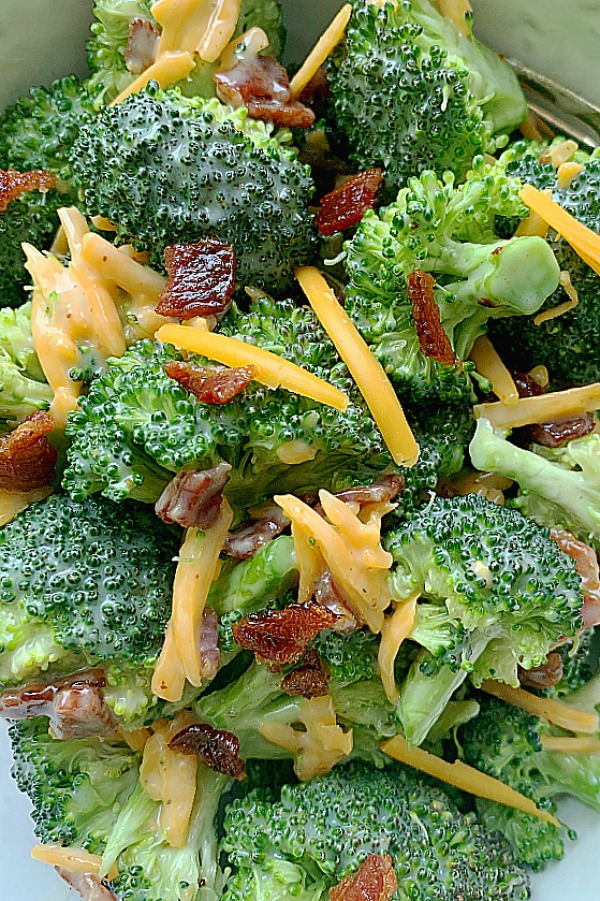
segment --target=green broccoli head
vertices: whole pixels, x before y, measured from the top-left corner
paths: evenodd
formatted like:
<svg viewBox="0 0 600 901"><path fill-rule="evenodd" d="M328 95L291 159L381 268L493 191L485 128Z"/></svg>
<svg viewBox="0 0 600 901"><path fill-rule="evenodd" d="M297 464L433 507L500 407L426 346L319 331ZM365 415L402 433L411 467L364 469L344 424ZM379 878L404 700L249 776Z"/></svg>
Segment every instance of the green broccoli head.
<svg viewBox="0 0 600 901"><path fill-rule="evenodd" d="M407 769L394 766L384 770L352 762L306 784L283 787L279 800L266 800L256 793L231 803L225 813L223 847L232 871L224 895L224 901L248 901L257 897L278 899L297 897L304 901L325 901L329 889L347 875L354 875L369 854L390 854L399 884L393 901L424 901L428 898L451 899L525 899L528 894L526 873L513 859L505 841L497 834L488 833L471 814L462 814L441 787Z"/></svg>
<svg viewBox="0 0 600 901"><path fill-rule="evenodd" d="M150 252L156 265L162 265L162 252L167 245L192 242L204 236L216 236L233 245L237 255L237 282L281 290L291 283L295 266L309 261L315 248L315 231L306 206L313 189L309 172L285 146L289 133L272 134L270 126L247 118L245 108L234 111L215 100L187 99L176 91L162 92L155 85L114 107L104 109L82 128L72 150L71 161L88 214L105 216L118 228L118 240Z"/></svg>
<svg viewBox="0 0 600 901"><path fill-rule="evenodd" d="M74 497L80 498L99 490L116 501L128 496L154 503L171 476L185 466L203 470L224 459L234 470L226 492L237 508L246 509L276 491L306 492L325 487L337 489L373 479L390 462L377 429L346 370L310 308L295 308L291 300L278 303L265 297L252 306L247 316L234 309L222 324L222 333L257 344L293 361L302 360L303 367L349 393L352 401L345 414L282 389L274 391L254 382L229 404L217 406L200 403L164 372L164 363L181 357L172 347L149 341L138 343L119 359L109 360L106 374L92 381L88 396L81 400L81 411L71 415L66 432L72 440L64 485ZM303 448L307 462L286 466L286 447Z"/></svg>
<svg viewBox="0 0 600 901"><path fill-rule="evenodd" d="M113 827L116 814L123 806L134 790L138 781L139 756L124 744L92 738L57 740L48 733L48 721L44 716L12 723L9 730L14 759L12 774L20 790L28 795L33 805L32 815L35 833L43 843L55 843L83 847L92 853L101 854Z"/></svg>
<svg viewBox="0 0 600 901"><path fill-rule="evenodd" d="M160 30L152 15L154 0L96 0L94 8L95 21L91 28L92 34L86 45L88 64L92 73L88 83L90 87L101 90L96 98L96 105L108 104L132 83L135 77L127 68L126 53L132 23L140 20L152 23L156 30ZM267 35L270 41L266 51L280 58L284 41L281 8L277 0L242 0L234 38L253 27L260 27ZM215 97L216 93L213 76L220 66L220 58L211 64L198 59L190 75L177 85L187 96Z"/></svg>
<svg viewBox="0 0 600 901"><path fill-rule="evenodd" d="M1 627L0 683L16 685L49 669L67 674L88 664L113 663L127 667L151 668L161 648L164 629L169 616L177 538L157 521L148 509L137 505L116 507L107 501L91 499L80 505L63 494L56 494L24 511L0 531L0 563L2 578L0 617Z"/></svg>
<svg viewBox="0 0 600 901"><path fill-rule="evenodd" d="M599 548L600 518L600 435L594 432L584 437L570 441L559 448L552 449L533 444L529 449L515 445L502 433L494 429L488 420L480 418L469 450L473 466L486 472L496 472L513 480L518 484L520 491L514 503L530 518L547 527L562 526L597 549Z"/></svg>
<svg viewBox="0 0 600 901"><path fill-rule="evenodd" d="M371 210L364 217L354 237L345 246L345 264L349 278L346 297L347 310L399 391L417 401L463 401L471 395L470 363L447 365L425 355L421 350L408 289L408 277L417 269L433 275L436 285L434 295L440 314L440 321L459 361L466 361L477 338L487 331L488 320L507 317L521 317L535 312L558 286L560 270L550 246L541 238L528 236L505 240L499 238L495 228L497 216L523 212L523 205L518 196L519 183L507 176L501 167L489 165L478 157L465 182L457 186L449 173L440 181L432 171L424 171L399 192L397 200L378 214Z"/></svg>
<svg viewBox="0 0 600 901"><path fill-rule="evenodd" d="M31 322L31 304L27 303L16 309L6 307L0 309L0 421L4 421L0 426L10 430L28 415L38 410L47 408L53 399L53 393L46 381L33 345Z"/></svg>
<svg viewBox="0 0 600 901"><path fill-rule="evenodd" d="M329 114L333 135L341 145L349 147L351 160L360 168L382 166L389 197L413 174L436 165L439 176L447 169L463 177L476 154L495 147L492 136L498 130L512 130L526 117L526 107L522 93L509 67L471 37L466 38L426 0L397 3L374 4L364 0L356 0L345 38L333 55L329 69L332 95Z"/></svg>
<svg viewBox="0 0 600 901"><path fill-rule="evenodd" d="M413 636L425 649L413 664L401 688L401 717L408 738L417 745L423 740L452 695L470 671L476 680L491 677L517 685L517 665L528 668L542 664L553 643L566 636L574 636L581 623L581 581L573 562L550 537L549 532L512 509L492 503L474 494L450 499L434 498L387 538L386 544L396 563L391 580L397 597L405 598L419 590L427 607L419 614Z"/></svg>

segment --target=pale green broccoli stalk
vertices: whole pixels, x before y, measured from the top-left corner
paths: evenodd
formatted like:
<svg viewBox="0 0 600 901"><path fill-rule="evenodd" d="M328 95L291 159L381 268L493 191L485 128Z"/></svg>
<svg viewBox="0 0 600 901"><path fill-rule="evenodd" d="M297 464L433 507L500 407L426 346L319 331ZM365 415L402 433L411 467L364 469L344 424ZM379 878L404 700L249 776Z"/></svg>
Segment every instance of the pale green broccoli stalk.
<svg viewBox="0 0 600 901"><path fill-rule="evenodd" d="M351 160L360 170L378 165L384 169L385 187L388 198L414 174L435 165L438 176L448 169L463 177L476 154L495 148L494 132L509 132L520 124L526 116L526 105L521 89L509 66L471 36L465 37L426 0L414 0L410 2L374 4L365 0L355 0L353 12L344 41L336 48L328 68L332 95L328 119L333 136L341 147L349 147Z"/></svg>
<svg viewBox="0 0 600 901"><path fill-rule="evenodd" d="M575 797L596 810L600 810L598 787L600 783L600 761L597 756L550 751L542 747L541 738L546 735L566 734L533 716L495 699L481 697L481 713L461 729L459 739L464 759L472 766L500 780L536 802L542 809L556 811L554 799L564 795ZM562 858L564 851L563 841L558 828L537 818L491 801L477 799L476 803L479 816L488 829L500 831L509 841L517 858L535 870L542 869L549 861ZM575 701L576 695L568 700L569 705Z"/></svg>
<svg viewBox="0 0 600 901"><path fill-rule="evenodd" d="M47 408L53 399L53 393L46 381L34 348L31 327L31 304L27 303L16 309L0 308L0 420L4 420L4 426L9 430L30 414L38 410Z"/></svg>
<svg viewBox="0 0 600 901"><path fill-rule="evenodd" d="M177 91L161 92L155 85L112 108L104 108L97 117L82 128L72 150L71 161L88 215L104 215L116 226L118 243L133 243L138 249L149 251L155 264L161 267L164 248L168 245L193 242L204 236L215 236L233 245L237 259L236 273L239 285L258 285L277 292L292 283L294 267L310 260L316 244L315 231L307 206L313 187L309 171L286 146L290 132L272 133L272 127L248 118L244 107L235 111L216 100L186 99Z"/></svg>
<svg viewBox="0 0 600 901"><path fill-rule="evenodd" d="M140 20L152 23L159 33L159 27L152 16L153 0L96 0L94 8L95 21L91 28L92 34L86 45L88 65L93 73L87 84L100 92L96 97L96 105L108 104L132 83L136 76L127 69L126 52L132 23ZM264 52L280 57L283 49L284 40L281 7L277 0L242 0L240 13L234 34L234 38L253 27L260 27L267 35L270 43ZM219 57L213 64L198 59L190 75L177 84L183 93L189 96L197 95L208 98L217 96L213 76L221 64Z"/></svg>
<svg viewBox="0 0 600 901"><path fill-rule="evenodd" d="M406 736L412 744L420 744L468 672L474 679L495 678L518 686L517 665L527 669L542 664L553 644L563 637L573 637L581 626L582 584L573 560L560 549L547 532L514 510L492 503L474 494L450 499L435 498L415 512L409 520L385 539L396 564L391 577L394 594L401 600L419 591L426 606L418 615L412 638L425 646L402 685L399 710Z"/></svg>
<svg viewBox="0 0 600 901"><path fill-rule="evenodd" d="M595 433L570 441L555 450L533 444L529 450L512 443L484 418L479 418L470 449L470 456L474 467L483 471L496 472L514 480L521 490L514 502L527 516L546 527L561 526L598 549L600 528L600 435Z"/></svg>
<svg viewBox="0 0 600 901"><path fill-rule="evenodd" d="M471 814L462 814L441 786L408 769L393 765L384 770L352 762L306 784L284 786L279 797L265 799L258 790L232 803L225 809L223 848L231 872L222 901L253 901L258 898L279 901L293 897L303 901L326 901L330 889L346 876L353 876L369 854L390 854L398 882L393 901L425 901L429 899L484 898L488 901L517 901L528 896L528 879L523 869L515 862L503 837L485 830Z"/></svg>
<svg viewBox="0 0 600 901"><path fill-rule="evenodd" d="M408 276L417 269L431 274L436 280L435 296L442 326L459 361L466 361L477 337L485 333L490 319L534 314L559 284L560 270L550 246L541 237L527 236L504 240L495 231L496 217L524 209L518 197L519 184L506 176L502 170L478 159L464 184L457 185L449 173L440 181L432 171L425 171L400 191L396 201L379 213L368 211L353 238L345 246L345 265L349 278L346 294L346 307L357 327L390 376L398 391L419 403L423 401L463 401L472 395L472 364L448 365L434 360L421 351L408 292Z"/></svg>

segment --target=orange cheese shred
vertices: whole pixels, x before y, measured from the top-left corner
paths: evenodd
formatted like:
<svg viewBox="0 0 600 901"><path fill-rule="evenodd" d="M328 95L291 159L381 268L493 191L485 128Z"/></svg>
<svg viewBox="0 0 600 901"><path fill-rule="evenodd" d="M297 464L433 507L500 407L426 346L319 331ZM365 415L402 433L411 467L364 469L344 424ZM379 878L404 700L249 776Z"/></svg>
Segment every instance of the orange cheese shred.
<svg viewBox="0 0 600 901"><path fill-rule="evenodd" d="M417 594L398 605L392 614L385 618L381 632L381 640L378 655L378 661L379 671L386 695L391 704L395 705L399 697L399 691L396 683L394 670L396 658L402 642L409 636L414 624L418 599L419 595Z"/></svg>
<svg viewBox="0 0 600 901"><path fill-rule="evenodd" d="M483 680L481 687L484 691L509 704L541 718L553 724L572 731L594 734L600 730L600 723L598 715L582 711L554 699L539 697L521 688L517 688L491 680Z"/></svg>
<svg viewBox="0 0 600 901"><path fill-rule="evenodd" d="M102 857L90 853L82 848L67 847L56 844L37 844L31 850L31 858L37 861L72 872L100 875L102 867ZM118 874L116 865L102 877L114 880Z"/></svg>

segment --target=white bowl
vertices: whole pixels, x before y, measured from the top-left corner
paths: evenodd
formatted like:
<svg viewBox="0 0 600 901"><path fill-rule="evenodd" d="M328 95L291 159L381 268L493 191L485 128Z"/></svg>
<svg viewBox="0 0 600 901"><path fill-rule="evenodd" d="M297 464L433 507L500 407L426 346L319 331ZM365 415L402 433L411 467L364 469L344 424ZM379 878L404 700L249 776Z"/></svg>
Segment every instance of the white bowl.
<svg viewBox="0 0 600 901"><path fill-rule="evenodd" d="M499 50L557 78L594 101L600 102L600 64L597 59L600 46L600 0L503 0L473 0L478 33ZM84 42L90 19L91 0L0 0L0 109L26 91L31 84L44 83L73 71L83 73L85 69ZM68 890L47 866L30 860L29 849L35 841L28 816L29 802L21 796L9 777L10 759L4 725L0 725L0 897L5 901L75 901L78 896ZM561 806L562 821L580 831L577 843L567 841L566 859L534 877L532 901L597 901L600 897L600 816L573 801ZM288 59L301 59L340 4L342 0L283 0L289 34L287 53Z"/></svg>

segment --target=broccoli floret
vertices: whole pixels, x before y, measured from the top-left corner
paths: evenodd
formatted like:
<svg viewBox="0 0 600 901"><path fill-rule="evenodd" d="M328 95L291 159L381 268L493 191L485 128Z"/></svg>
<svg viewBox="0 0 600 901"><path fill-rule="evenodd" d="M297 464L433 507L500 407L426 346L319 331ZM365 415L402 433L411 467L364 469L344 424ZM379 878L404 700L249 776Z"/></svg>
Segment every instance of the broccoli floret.
<svg viewBox="0 0 600 901"><path fill-rule="evenodd" d="M24 267L25 257L21 248L21 242L28 242L41 249L49 248L59 225L57 210L73 201L75 194L70 187L71 169L68 159L69 151L83 121L89 117L93 108L92 98L75 77L71 76L55 81L49 88L37 87L0 115L0 168L26 171L42 169L52 172L59 180L58 186L44 194L36 191L28 192L13 200L0 218L0 296L4 305L17 306L26 299L23 289L30 279Z"/></svg>
<svg viewBox="0 0 600 901"><path fill-rule="evenodd" d="M140 20L150 22L159 30L152 14L153 0L96 0L94 10L95 21L91 29L93 37L86 44L88 64L93 74L89 81L90 88L101 88L96 101L100 105L109 103L131 84L136 77L127 69L125 57L132 23ZM233 37L237 37L252 27L260 27L268 36L269 44L265 51L279 57L283 49L284 35L280 4L275 0L242 0L240 12ZM189 96L198 95L208 98L216 96L216 91L213 76L221 64L220 58L210 64L198 58L190 76L178 83L178 87Z"/></svg>
<svg viewBox="0 0 600 901"><path fill-rule="evenodd" d="M27 303L16 309L0 308L0 420L4 420L3 426L9 429L37 410L44 409L53 401L53 393L46 381L33 345L31 322L31 304Z"/></svg>
<svg viewBox="0 0 600 901"><path fill-rule="evenodd" d="M290 896L306 901L326 901L329 889L347 875L353 876L369 854L390 854L398 880L394 901L414 901L487 898L505 901L528 898L528 879L522 868L515 862L504 839L485 830L471 814L462 814L440 786L399 765L382 771L353 762L307 784L283 787L278 801L265 800L255 793L232 803L225 812L223 847L232 870L224 895L224 901L249 901L258 897L282 901Z"/></svg>
<svg viewBox="0 0 600 901"><path fill-rule="evenodd" d="M349 633L342 633L331 630L325 630L318 635L311 645L325 664L333 680L342 685L352 685L357 682L376 678L379 674L378 663L379 638L367 629L358 629Z"/></svg>
<svg viewBox="0 0 600 901"><path fill-rule="evenodd" d="M285 145L289 132L274 134L266 124L247 118L245 107L235 111L216 100L185 99L177 91L161 92L155 85L114 107L104 109L82 128L72 150L71 160L88 216L105 215L117 228L117 240L150 252L156 265L162 265L162 252L167 245L193 242L206 235L216 236L233 245L237 256L238 283L263 286L271 290L283 290L292 280L294 267L310 260L315 244L314 228L306 207L313 187L308 170Z"/></svg>
<svg viewBox="0 0 600 901"><path fill-rule="evenodd" d="M128 496L154 503L173 474L185 466L203 470L224 459L234 467L225 492L237 508L252 507L275 490L299 493L373 481L390 462L378 431L355 386L310 308L295 308L291 300L279 303L263 298L246 316L234 310L222 329L223 333L250 341L294 361L301 360L305 368L349 393L352 401L345 414L284 390L272 391L254 381L230 404L219 406L200 403L164 372L164 363L181 357L171 347L148 341L138 343L121 358L109 360L106 373L92 382L88 396L80 401L81 411L71 415L66 431L72 440L64 485L73 496L80 499L97 490L116 501ZM306 463L284 464L286 447L306 452Z"/></svg>
<svg viewBox="0 0 600 901"><path fill-rule="evenodd" d="M481 698L481 712L460 730L460 743L465 760L474 767L499 779L526 796L531 798L543 809L555 811L554 797L570 794L599 811L598 782L600 775L600 763L594 755L572 754L544 749L541 743L541 736L561 732L532 715L495 699ZM518 859L537 870L543 868L548 861L562 858L564 849L563 842L557 827L540 819L491 801L477 799L476 804L480 817L487 827L502 832L510 842Z"/></svg>
<svg viewBox="0 0 600 901"><path fill-rule="evenodd" d="M562 658L562 676L556 686L546 689L544 693L550 696L561 698L571 695L584 687L597 673L599 664L598 645L598 637L594 628L587 628L580 633L574 641L561 645L558 650Z"/></svg>
<svg viewBox="0 0 600 901"><path fill-rule="evenodd" d="M49 735L48 721L44 716L31 719L12 723L9 730L14 760L12 774L20 790L28 795L33 805L32 815L35 833L43 843L55 843L82 847L93 853L101 853L114 824L116 814L133 792L138 781L139 756L124 744L95 738L57 740Z"/></svg>
<svg viewBox="0 0 600 901"><path fill-rule="evenodd" d="M0 596L0 685L17 685L46 673L50 677L70 674L86 666L99 664L105 668L107 678L106 701L128 725L143 720L155 702L150 689L152 667L162 647L163 633L170 614L174 560L178 547L177 538L145 508L137 505L115 507L111 502L90 499L84 504L75 503L63 494L55 494L27 509L0 531L0 567L3 575Z"/></svg>
<svg viewBox="0 0 600 901"><path fill-rule="evenodd" d="M426 0L396 3L373 4L365 0L355 0L353 14L344 40L333 54L329 69L332 97L329 113L332 133L340 145L349 147L351 160L361 169L380 165L384 170L387 195L391 196L411 175L435 166L438 176L448 169L460 177L466 173L475 155L494 148L493 132L510 130L522 122L526 114L526 105L517 81L509 67L491 51L483 47L471 36L465 37Z"/></svg>
<svg viewBox="0 0 600 901"><path fill-rule="evenodd" d="M542 664L553 643L566 636L573 637L581 623L581 581L573 562L550 537L549 532L522 516L519 512L488 501L476 494L449 499L435 498L413 513L411 519L387 537L386 544L396 563L392 576L393 590L398 598L407 598L419 590L427 607L419 616L413 637L429 649L418 656L401 688L400 713L407 738L416 745L422 741L452 695L470 671L476 681L490 677L518 685L517 664L527 669ZM437 640L439 644L439 654L430 654ZM434 616L436 606L442 617ZM442 666L434 657L441 656Z"/></svg>
<svg viewBox="0 0 600 901"><path fill-rule="evenodd" d="M418 403L461 401L472 396L471 363L449 365L436 361L421 351L408 292L407 278L417 269L430 273L436 280L435 294L442 325L459 361L466 361L477 337L486 332L489 319L533 314L559 285L559 267L550 246L540 237L526 236L505 240L499 238L495 230L496 215L524 209L517 192L520 184L507 177L499 167L490 166L480 157L464 183L458 186L449 174L441 181L430 171L425 171L399 192L397 200L379 214L370 210L364 217L354 237L345 246L345 264L349 278L346 296L346 309L401 394L408 394Z"/></svg>
<svg viewBox="0 0 600 901"><path fill-rule="evenodd" d="M479 418L470 449L471 461L476 468L488 472L496 472L517 482L521 490L514 502L529 518L549 528L560 525L596 548L600 548L600 483L599 479L600 435L593 432L586 436L568 442L558 449L552 449L533 444L529 450L513 444L484 418Z"/></svg>

